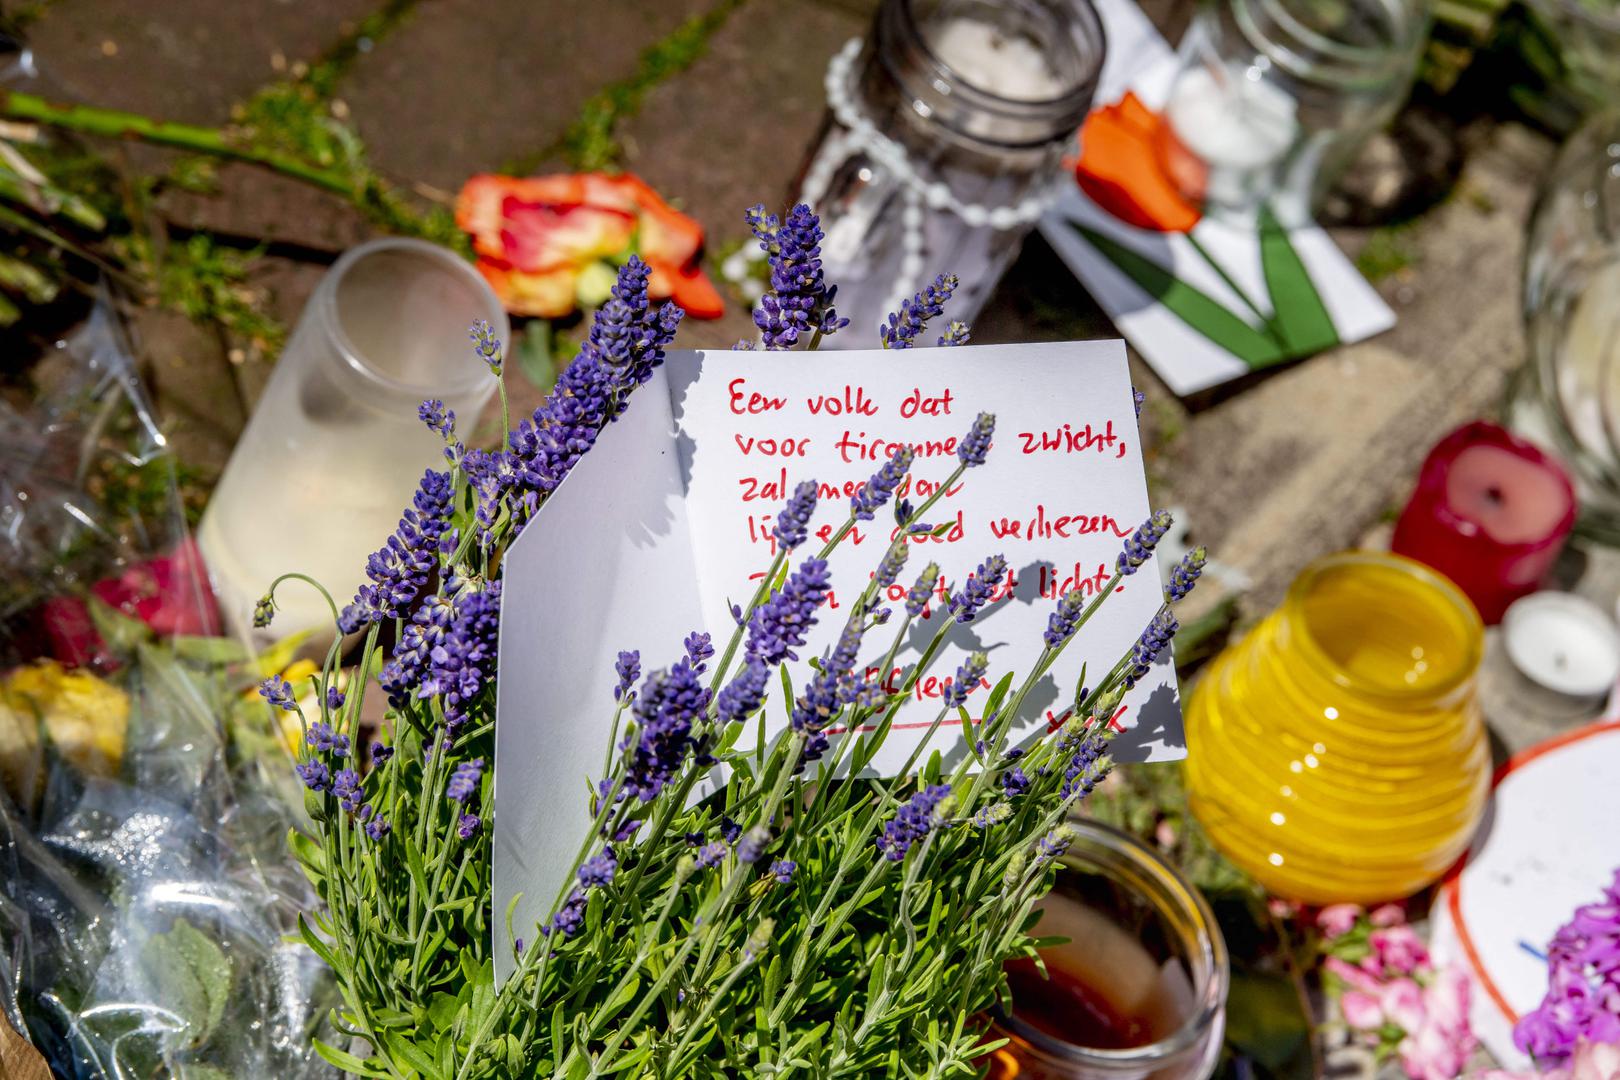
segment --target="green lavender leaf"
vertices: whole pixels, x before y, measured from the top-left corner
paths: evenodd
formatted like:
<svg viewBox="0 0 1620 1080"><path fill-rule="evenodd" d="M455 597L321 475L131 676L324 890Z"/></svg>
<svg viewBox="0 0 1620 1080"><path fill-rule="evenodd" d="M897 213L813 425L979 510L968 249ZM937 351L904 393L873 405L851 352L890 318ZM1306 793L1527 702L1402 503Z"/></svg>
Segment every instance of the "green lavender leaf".
<svg viewBox="0 0 1620 1080"><path fill-rule="evenodd" d="M186 1042L194 1046L205 1044L221 1022L230 994L233 970L231 961L216 942L181 918L176 920L168 932L154 935L145 942L140 951L141 967L150 984L162 990L165 1001L184 1022Z"/></svg>
<svg viewBox="0 0 1620 1080"><path fill-rule="evenodd" d="M1092 229L1071 221L1070 226L1140 287L1189 326L1217 346L1233 354L1253 369L1274 364L1285 358L1276 343L1200 290L1178 278L1168 269Z"/></svg>
<svg viewBox="0 0 1620 1080"><path fill-rule="evenodd" d="M1259 212L1261 263L1274 314L1274 322L1292 356L1309 355L1337 344L1339 340L1336 328L1304 264L1293 247L1287 230L1280 225L1269 205L1264 205Z"/></svg>

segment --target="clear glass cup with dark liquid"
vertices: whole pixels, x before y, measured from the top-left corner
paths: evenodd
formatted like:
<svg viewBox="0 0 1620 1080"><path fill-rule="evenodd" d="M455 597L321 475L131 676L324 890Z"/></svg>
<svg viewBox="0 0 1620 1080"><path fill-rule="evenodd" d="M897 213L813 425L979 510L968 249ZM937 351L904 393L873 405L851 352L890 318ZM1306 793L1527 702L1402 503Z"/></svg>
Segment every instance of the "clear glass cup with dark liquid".
<svg viewBox="0 0 1620 1080"><path fill-rule="evenodd" d="M1204 898L1176 869L1129 835L1082 818L1070 821L1077 834L1066 855L1054 891L1039 905L1043 913L1034 934L1067 937L1070 941L1041 951L1045 974L1031 960L1014 961L1007 969L1014 1009L994 1019L991 1036L1010 1040L991 1055L988 1078L998 1080L1203 1080L1211 1075L1220 1056L1229 976L1225 943Z"/></svg>

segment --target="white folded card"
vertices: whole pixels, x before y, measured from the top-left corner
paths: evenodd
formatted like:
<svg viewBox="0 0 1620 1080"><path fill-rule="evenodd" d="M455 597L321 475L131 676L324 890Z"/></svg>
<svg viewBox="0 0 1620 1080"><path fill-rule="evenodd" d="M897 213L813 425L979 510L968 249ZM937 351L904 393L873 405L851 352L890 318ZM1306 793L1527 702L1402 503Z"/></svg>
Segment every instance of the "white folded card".
<svg viewBox="0 0 1620 1080"><path fill-rule="evenodd" d="M730 605L747 602L774 556L771 522L796 483L813 478L823 491L807 541L790 556L793 565L813 555L849 515L849 495L881 466L897 443L916 447L910 498L920 505L957 466L956 444L981 410L997 414L993 450L938 501L927 520L951 526L942 537L920 537L890 598L895 607L928 561L940 563L943 588L955 592L986 555L1004 553L1015 579L974 622L952 626L947 646L899 716L872 771L898 770L937 713L945 681L971 651L989 652L988 684L1033 664L1056 599L1071 588L1094 590L1108 580L1125 537L1150 513L1123 343L1113 341L804 354L737 351L673 353L561 485L505 556L500 638L495 796L495 911L521 894L511 925L524 938L547 911L590 824L588 794L604 772L619 651L637 649L648 672L676 663L691 630L706 630L721 651L735 628ZM1125 581L1075 640L1028 703L1017 734L1036 734L1069 704L1084 660L1096 679L1128 650L1162 603L1159 569L1151 563ZM809 659L829 650L897 529L888 507L858 528L830 558L833 592L792 674L797 687L810 679ZM1123 702L1114 753L1119 761L1172 760L1185 755L1173 670L1166 656ZM948 615L937 595L898 660L909 665ZM766 715L772 735L789 720L775 679ZM954 723L933 736L948 761L963 750ZM867 658L882 659L891 638L881 626L868 635ZM498 970L510 970L511 951L497 947Z"/></svg>

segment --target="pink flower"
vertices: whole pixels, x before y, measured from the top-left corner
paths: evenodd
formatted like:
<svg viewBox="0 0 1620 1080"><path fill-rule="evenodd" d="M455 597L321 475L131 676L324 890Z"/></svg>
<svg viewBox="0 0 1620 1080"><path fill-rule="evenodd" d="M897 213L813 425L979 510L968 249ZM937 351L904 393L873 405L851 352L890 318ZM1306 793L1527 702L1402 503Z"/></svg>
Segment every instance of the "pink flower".
<svg viewBox="0 0 1620 1080"><path fill-rule="evenodd" d="M1318 912L1316 919L1317 926L1329 940L1338 937L1353 928L1362 911L1359 905L1344 903L1328 906Z"/></svg>
<svg viewBox="0 0 1620 1080"><path fill-rule="evenodd" d="M1418 1029L1427 1017L1424 990L1412 978L1401 978L1386 984L1380 996L1379 1005L1386 1020L1405 1031L1410 1032Z"/></svg>
<svg viewBox="0 0 1620 1080"><path fill-rule="evenodd" d="M1324 971L1332 974L1342 981L1348 989L1358 991L1375 999L1381 994L1382 984L1374 975L1359 966L1351 964L1340 958L1330 956L1323 961Z"/></svg>
<svg viewBox="0 0 1620 1080"><path fill-rule="evenodd" d="M1394 903L1389 903L1372 910L1369 914L1369 921L1372 926L1380 928L1397 926L1403 924L1406 920L1405 912L1402 906Z"/></svg>
<svg viewBox="0 0 1620 1080"><path fill-rule="evenodd" d="M1399 1044L1398 1053L1402 1065L1411 1080L1452 1080L1460 1075L1475 1047L1476 1042L1467 1020L1470 988L1467 975L1459 967L1448 967L1436 975L1423 994L1421 1023Z"/></svg>
<svg viewBox="0 0 1620 1080"><path fill-rule="evenodd" d="M1349 1027L1359 1031L1376 1031L1382 1026L1384 1014L1379 998L1375 995L1356 990L1346 990L1339 1001L1342 1016Z"/></svg>
<svg viewBox="0 0 1620 1080"><path fill-rule="evenodd" d="M1612 1043L1596 1043L1583 1040L1577 1047L1571 1061L1568 1074L1570 1080L1620 1080L1620 1046Z"/></svg>
<svg viewBox="0 0 1620 1080"><path fill-rule="evenodd" d="M1422 941L1409 926L1402 925L1375 929L1369 936L1373 970L1403 975L1408 975L1430 964L1430 958Z"/></svg>

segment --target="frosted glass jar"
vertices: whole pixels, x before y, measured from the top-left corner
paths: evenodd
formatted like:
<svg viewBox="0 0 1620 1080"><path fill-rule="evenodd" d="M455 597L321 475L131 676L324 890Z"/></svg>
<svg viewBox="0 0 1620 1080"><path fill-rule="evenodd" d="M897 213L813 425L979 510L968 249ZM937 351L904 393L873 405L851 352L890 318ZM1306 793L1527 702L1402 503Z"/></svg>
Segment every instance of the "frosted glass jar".
<svg viewBox="0 0 1620 1080"><path fill-rule="evenodd" d="M198 539L224 614L237 632L248 633L254 604L277 575L299 571L322 582L342 607L363 580L365 559L392 532L426 468L443 467L442 440L419 422L417 408L426 398L440 398L470 427L496 387L494 376L475 356L467 335L472 322L486 319L504 341L510 330L498 299L471 265L447 249L413 238L385 238L364 243L341 256L312 294L204 512ZM314 589L291 583L277 592L276 636L304 629L331 630L331 613Z"/></svg>

